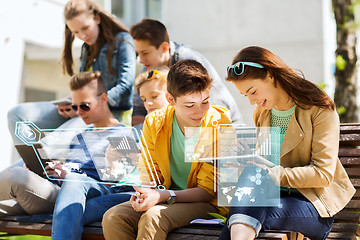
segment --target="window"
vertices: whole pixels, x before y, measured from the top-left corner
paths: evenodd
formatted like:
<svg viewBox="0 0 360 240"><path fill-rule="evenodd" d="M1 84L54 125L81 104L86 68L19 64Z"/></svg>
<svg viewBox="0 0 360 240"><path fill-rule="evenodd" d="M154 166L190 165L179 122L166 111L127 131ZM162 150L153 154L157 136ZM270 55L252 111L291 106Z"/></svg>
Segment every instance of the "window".
<svg viewBox="0 0 360 240"><path fill-rule="evenodd" d="M162 15L162 0L111 0L111 13L118 17L124 24L128 27L146 17L157 19L161 19ZM104 0L105 3L108 0Z"/></svg>
<svg viewBox="0 0 360 240"><path fill-rule="evenodd" d="M56 93L52 91L41 90L39 89L30 88L26 87L25 90L25 97L24 101L27 102L47 101L50 101L56 99Z"/></svg>

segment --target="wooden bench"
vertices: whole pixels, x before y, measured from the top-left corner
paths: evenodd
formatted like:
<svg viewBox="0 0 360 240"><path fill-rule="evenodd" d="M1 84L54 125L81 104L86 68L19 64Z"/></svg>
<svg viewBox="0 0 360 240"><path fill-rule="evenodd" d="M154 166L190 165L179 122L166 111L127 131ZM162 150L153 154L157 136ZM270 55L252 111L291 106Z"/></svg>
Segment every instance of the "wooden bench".
<svg viewBox="0 0 360 240"><path fill-rule="evenodd" d="M354 197L342 211L335 215L334 222L331 232L327 238L333 240L337 239L340 240L347 239L356 240L360 233L360 124L341 124L340 129L340 143L339 157L357 191ZM0 232L9 233L6 235L22 235L29 234L51 236L51 221L47 221L43 223L20 223L15 221L15 217L8 217L5 219L0 220ZM168 240L179 240L183 239L190 240L213 240L217 239L222 229L218 228L208 228L188 226L188 227L177 229L168 234ZM297 239L295 240L307 239L302 234L298 233L283 231L266 231L260 233L257 239L271 239L275 240L280 239L284 240L289 239ZM96 222L85 227L82 239L91 240L97 240L104 239L102 233L101 222Z"/></svg>

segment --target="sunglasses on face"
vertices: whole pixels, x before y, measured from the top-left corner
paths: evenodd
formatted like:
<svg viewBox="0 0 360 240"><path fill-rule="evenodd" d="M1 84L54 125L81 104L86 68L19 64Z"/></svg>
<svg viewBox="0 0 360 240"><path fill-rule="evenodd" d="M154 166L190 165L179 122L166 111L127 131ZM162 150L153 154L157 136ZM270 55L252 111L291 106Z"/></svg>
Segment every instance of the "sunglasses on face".
<svg viewBox="0 0 360 240"><path fill-rule="evenodd" d="M162 78L165 78L165 76L161 74L158 70L151 70L149 71L148 71L138 76L136 80L135 81L135 82L137 86L140 82L148 80L152 80L156 75L158 75Z"/></svg>
<svg viewBox="0 0 360 240"><path fill-rule="evenodd" d="M87 112L90 111L90 105L93 103L81 103L83 104L75 105L76 104L71 105L71 107L76 113L80 107L81 111L82 110ZM98 100L99 96L103 93L100 94L96 97L94 101L97 100Z"/></svg>
<svg viewBox="0 0 360 240"><path fill-rule="evenodd" d="M232 65L227 67L227 76L228 78L231 74L231 70L233 70L233 73L236 75L241 76L239 75L243 74L245 66L249 66L259 68L264 68L263 66L257 63L249 62L238 62Z"/></svg>

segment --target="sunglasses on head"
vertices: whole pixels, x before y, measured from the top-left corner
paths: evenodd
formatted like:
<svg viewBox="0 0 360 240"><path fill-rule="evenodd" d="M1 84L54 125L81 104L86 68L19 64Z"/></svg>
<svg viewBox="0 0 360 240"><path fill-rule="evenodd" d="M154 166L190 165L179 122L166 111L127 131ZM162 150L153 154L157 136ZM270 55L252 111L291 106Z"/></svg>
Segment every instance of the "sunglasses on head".
<svg viewBox="0 0 360 240"><path fill-rule="evenodd" d="M227 76L228 78L231 74L231 70L233 70L233 73L236 75L241 76L239 75L243 74L245 66L249 66L259 68L264 68L263 66L257 63L251 62L238 62L232 65L227 67Z"/></svg>
<svg viewBox="0 0 360 240"><path fill-rule="evenodd" d="M143 81L150 80L151 80L157 75L161 76L159 77L165 78L165 76L161 74L158 70L151 70L149 71L148 71L140 75L139 76L135 81L136 84L138 84Z"/></svg>
<svg viewBox="0 0 360 240"><path fill-rule="evenodd" d="M81 103L83 104L75 105L76 104L71 105L71 107L76 113L80 107L81 110L88 112L86 111L90 111L90 105L93 103ZM102 93L98 95L95 99L96 101Z"/></svg>

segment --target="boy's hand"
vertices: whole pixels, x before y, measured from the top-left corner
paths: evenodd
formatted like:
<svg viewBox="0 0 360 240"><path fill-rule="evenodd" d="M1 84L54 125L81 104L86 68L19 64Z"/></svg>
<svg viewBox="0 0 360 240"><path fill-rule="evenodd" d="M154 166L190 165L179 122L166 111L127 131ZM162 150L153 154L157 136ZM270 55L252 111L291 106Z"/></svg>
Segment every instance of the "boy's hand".
<svg viewBox="0 0 360 240"><path fill-rule="evenodd" d="M62 164L58 161L51 161L53 162L49 162L47 166L46 165L45 170L48 176L55 177L60 179L64 179L65 177L69 172L70 171L66 168L64 168Z"/></svg>
<svg viewBox="0 0 360 240"><path fill-rule="evenodd" d="M136 190L136 194L135 192L136 198L134 195L130 198L130 202L135 211L139 211L137 212L143 211L147 211L147 210L161 202L165 202L169 196L169 195L168 191L164 191L152 188L137 187L135 186L133 188Z"/></svg>
<svg viewBox="0 0 360 240"><path fill-rule="evenodd" d="M77 112L76 112L72 109L71 104L67 104L63 105L58 105L56 106L59 114L65 118L67 119L76 117L77 116Z"/></svg>
<svg viewBox="0 0 360 240"><path fill-rule="evenodd" d="M121 159L122 157L121 153L115 149L116 148L109 144L105 152L105 167L112 168L118 167L117 166L117 161Z"/></svg>

